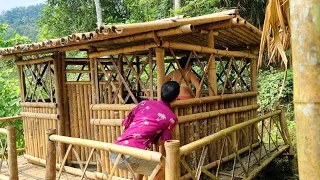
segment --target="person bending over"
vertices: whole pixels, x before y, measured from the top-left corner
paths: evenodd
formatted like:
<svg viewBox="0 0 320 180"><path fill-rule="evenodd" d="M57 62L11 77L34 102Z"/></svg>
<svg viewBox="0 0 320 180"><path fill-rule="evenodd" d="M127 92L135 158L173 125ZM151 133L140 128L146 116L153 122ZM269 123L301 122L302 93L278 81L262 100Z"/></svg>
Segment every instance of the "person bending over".
<svg viewBox="0 0 320 180"><path fill-rule="evenodd" d="M186 57L182 57L179 61L179 63L182 69L180 70L179 69L172 72L167 75L165 79L165 82L170 81L175 81L179 83L181 87L180 88L180 93L178 97L179 100L193 98L192 94L192 90L191 87L188 87L188 83L189 84L192 82L196 89L196 96L200 94L200 84L197 77L196 76L191 70L192 67L190 62L188 66L186 66L187 64L188 58ZM186 79L186 82L184 79L181 73L181 71L184 75Z"/></svg>
<svg viewBox="0 0 320 180"><path fill-rule="evenodd" d="M125 128L125 132L119 137L115 144L137 148L146 150L151 148L152 144L163 145L165 141L171 139L171 133L177 122L177 118L175 114L170 110L170 104L174 102L177 98L180 91L180 87L178 83L174 81L170 81L163 84L161 91L161 100L157 101L151 100L146 100L139 103L128 115L123 121L122 124ZM139 159L134 157L123 155L120 160L117 168L123 169L127 169L125 163L129 163L138 180L142 179L144 175L151 175L152 171L154 170L158 163ZM161 168L155 178L155 180L161 180L164 176L164 167ZM110 159L113 165L117 157L118 153L112 152L110 154Z"/></svg>

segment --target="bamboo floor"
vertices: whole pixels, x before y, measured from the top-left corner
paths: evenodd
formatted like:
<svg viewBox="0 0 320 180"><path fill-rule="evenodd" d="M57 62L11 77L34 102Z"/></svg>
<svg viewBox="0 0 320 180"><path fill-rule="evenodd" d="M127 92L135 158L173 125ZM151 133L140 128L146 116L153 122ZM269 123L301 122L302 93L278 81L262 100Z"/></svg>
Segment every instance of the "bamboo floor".
<svg viewBox="0 0 320 180"><path fill-rule="evenodd" d="M23 156L19 156L18 159L19 179L20 180L41 180L45 179L45 171L46 173L45 167L40 166L29 163L27 161ZM67 174L64 172L63 172L60 179L63 180L76 180L81 179L80 177L69 174ZM8 176L8 167L5 161L3 164L2 169L0 174L3 175ZM0 175L0 179L4 179L1 177ZM58 171L57 174L58 176Z"/></svg>
<svg viewBox="0 0 320 180"><path fill-rule="evenodd" d="M260 164L267 161L269 159L271 163L271 160L283 154L283 152L276 156L275 155L277 151L274 145L265 144L265 147L261 146L253 151L251 154L244 157L242 157L240 161L236 161L234 168L234 174L233 171L233 163L230 164L230 166L226 167L219 172L218 180L230 180L233 175L234 179L246 179L245 172L243 168L244 166L248 174L252 173L255 169L259 167L256 158L257 158L261 157ZM277 148L280 149L284 147L285 146L281 146ZM272 151L268 153L269 149ZM260 171L256 172L259 173Z"/></svg>

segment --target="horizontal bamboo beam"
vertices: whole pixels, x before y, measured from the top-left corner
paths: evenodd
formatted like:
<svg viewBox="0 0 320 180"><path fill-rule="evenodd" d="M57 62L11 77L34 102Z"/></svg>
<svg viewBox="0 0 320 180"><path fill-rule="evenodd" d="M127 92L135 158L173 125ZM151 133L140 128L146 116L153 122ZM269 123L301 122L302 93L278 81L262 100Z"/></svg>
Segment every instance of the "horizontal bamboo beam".
<svg viewBox="0 0 320 180"><path fill-rule="evenodd" d="M211 96L198 98L194 98L185 100L180 100L175 102L171 105L172 109L173 107L177 107L188 106L192 104L198 104L216 102L226 100L243 98L248 97L253 97L258 95L258 92L244 92L246 93L228 94L221 95L215 96Z"/></svg>
<svg viewBox="0 0 320 180"><path fill-rule="evenodd" d="M25 153L24 158L28 160L28 162L45 167L46 165L46 160L35 157L26 154ZM73 168L75 167L64 166L64 169L67 173L78 176L82 176L83 173L81 169ZM100 178L98 177L102 177L103 173L96 172L92 172L88 171L86 173L86 177L90 179L97 180L98 180L102 179L107 180L107 178ZM114 176L113 178L112 176L112 180L126 180L126 179ZM56 164L56 169L59 170L60 170L61 165L57 163Z"/></svg>
<svg viewBox="0 0 320 180"><path fill-rule="evenodd" d="M220 160L217 160L215 161L205 165L204 167L203 165L204 168L209 170L210 169L214 168L214 167L218 166L218 165L220 162ZM237 155L236 153L234 153L229 155L225 157L224 156L221 160L221 163L224 163L229 161L235 158ZM248 146L246 147L241 149L237 152L238 154L238 155L240 155L246 152L250 149L250 146ZM191 174L189 173L187 174L186 174L180 177L180 180L187 180L191 179ZM260 142L259 142L252 144L252 148L254 149L260 145ZM192 172L194 173L197 171L195 170Z"/></svg>
<svg viewBox="0 0 320 180"><path fill-rule="evenodd" d="M58 120L58 115L56 114L52 114L38 113L22 112L19 114L23 117L34 118L45 119Z"/></svg>
<svg viewBox="0 0 320 180"><path fill-rule="evenodd" d="M221 50L211 48L197 45L195 45L184 43L169 41L163 41L163 42L162 46L166 48L170 48L182 50L194 51L203 53L220 55L223 56L231 56L238 57L251 58L255 59L259 57L258 56L254 54L237 51L233 51Z"/></svg>
<svg viewBox="0 0 320 180"><path fill-rule="evenodd" d="M113 110L126 111L130 111L135 107L137 106L134 104L122 104L124 105L120 104L92 104L90 107L90 109L95 111L98 110Z"/></svg>
<svg viewBox="0 0 320 180"><path fill-rule="evenodd" d="M68 144L77 145L85 147L89 147L94 148L98 150L103 150L111 152L116 152L120 153L148 161L159 162L160 164L162 156L161 154L162 153L145 150L114 144L91 140L76 138L69 137L56 135L52 135L48 138L52 141L54 141Z"/></svg>
<svg viewBox="0 0 320 180"><path fill-rule="evenodd" d="M57 104L55 103L51 103L35 102L22 102L19 104L23 107L27 107L40 108L56 108L57 106Z"/></svg>
<svg viewBox="0 0 320 180"><path fill-rule="evenodd" d="M126 47L115 49L108 50L106 51L94 52L90 54L89 53L89 58L102 57L102 56L117 55L123 53L130 53L140 51L145 51L151 49L149 48L154 48L159 46L155 43L149 43L147 44L137 45Z"/></svg>
<svg viewBox="0 0 320 180"><path fill-rule="evenodd" d="M8 130L4 128L0 128L0 134L3 134L8 135L9 131Z"/></svg>
<svg viewBox="0 0 320 180"><path fill-rule="evenodd" d="M92 84L91 81L69 81L65 82L67 85L91 85ZM104 81L99 81L99 84L105 84L108 82ZM114 84L116 85L120 83L117 81L113 81L113 85Z"/></svg>
<svg viewBox="0 0 320 180"><path fill-rule="evenodd" d="M88 73L89 75L90 71L91 70L77 70L71 69L73 70L65 70L66 73Z"/></svg>
<svg viewBox="0 0 320 180"><path fill-rule="evenodd" d="M181 116L178 117L178 122L179 124L188 122L193 121L210 118L218 116L223 115L234 113L242 112L252 110L258 109L259 107L259 105L255 104L257 105L251 105L239 107L223 109L206 112L194 114L187 115Z"/></svg>
<svg viewBox="0 0 320 180"><path fill-rule="evenodd" d="M290 147L289 145L285 145L283 146L278 148L278 151L275 151L271 153L271 156L264 160L261 164L261 165L252 170L248 177L244 179L246 180L250 180L257 176L261 171L269 165L271 161L280 155L285 151L289 149Z"/></svg>
<svg viewBox="0 0 320 180"><path fill-rule="evenodd" d="M13 116L11 117L6 117L0 118L0 122L6 122L16 120L20 120L23 118L20 116Z"/></svg>
<svg viewBox="0 0 320 180"><path fill-rule="evenodd" d="M252 125L265 119L269 118L273 116L278 115L281 113L281 110L277 110L277 111L252 119L242 123L237 124L228 128L221 130L218 132L211 135L205 137L196 141L190 143L181 147L180 150L180 155L185 155L200 148L225 136L233 132L237 131L250 125Z"/></svg>
<svg viewBox="0 0 320 180"><path fill-rule="evenodd" d="M122 123L123 119L91 119L90 122L91 125L104 126L122 126Z"/></svg>
<svg viewBox="0 0 320 180"><path fill-rule="evenodd" d="M38 64L50 61L53 61L53 58L50 56L45 57L36 59L27 60L19 61L14 62L17 64L15 65L19 65L34 64Z"/></svg>

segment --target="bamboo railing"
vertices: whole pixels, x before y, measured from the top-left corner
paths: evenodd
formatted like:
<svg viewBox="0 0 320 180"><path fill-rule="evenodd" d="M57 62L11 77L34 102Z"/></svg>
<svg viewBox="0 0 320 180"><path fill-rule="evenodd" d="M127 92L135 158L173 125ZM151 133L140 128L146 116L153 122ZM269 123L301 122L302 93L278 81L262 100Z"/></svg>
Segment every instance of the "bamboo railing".
<svg viewBox="0 0 320 180"><path fill-rule="evenodd" d="M126 155L130 156L144 160L158 163L158 165L153 172L149 177L150 180L155 176L164 162L162 154L158 152L143 150L135 148L129 147L98 141L76 138L54 135L55 130L47 130L47 152L48 152L47 156L46 161L28 156L26 157L30 160L38 164L46 165L46 179L60 179L62 171L65 171L72 174L81 176L81 178L98 179L116 180L125 179L131 178L136 179L136 178L133 172L129 173L122 177L116 174L117 166L122 155ZM102 151L113 152L119 153L118 154L115 164L109 164L110 168L105 167L102 162L103 160L100 152L104 152ZM59 155L62 160L61 164L57 164L55 160L56 156L56 147L55 143L65 143L68 147L66 153L64 156ZM92 172L88 170L88 165L95 153L97 156L97 161L102 164L102 172ZM88 160L85 162L81 161L79 155L74 146L76 145L85 147L90 148L90 154ZM77 159L80 169L73 168L65 165L68 157L71 150L76 155ZM60 170L56 178L56 169Z"/></svg>
<svg viewBox="0 0 320 180"><path fill-rule="evenodd" d="M188 179L199 180L202 173L211 179L218 179L224 176L231 178L252 179L274 158L286 151L292 152L290 138L288 132L283 110L277 110L277 111L234 125L180 147L176 147L180 155L170 159L172 170L172 173L166 174L166 179L179 179ZM214 152L220 156L216 161L208 161L206 155L211 144L220 140L222 140L222 147L220 151ZM187 162L188 155L198 150L202 150L196 166L192 167L193 164ZM227 171L222 171L222 164L231 160L233 160L232 166L232 170ZM233 149L233 153L225 155L224 150L228 145ZM239 146L240 135L247 143L246 147ZM258 136L258 141L254 141L252 136L255 132ZM237 135L236 144L232 139L235 132ZM173 172L181 172L181 177L176 173ZM213 173L208 170L215 168ZM253 129L253 132L247 131L249 129ZM246 158L243 157L247 154Z"/></svg>

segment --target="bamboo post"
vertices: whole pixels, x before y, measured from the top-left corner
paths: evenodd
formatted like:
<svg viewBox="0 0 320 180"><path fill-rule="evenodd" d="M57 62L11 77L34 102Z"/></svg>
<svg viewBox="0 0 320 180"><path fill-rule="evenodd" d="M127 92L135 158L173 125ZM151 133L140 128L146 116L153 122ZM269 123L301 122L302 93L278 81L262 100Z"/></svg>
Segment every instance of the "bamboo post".
<svg viewBox="0 0 320 180"><path fill-rule="evenodd" d="M17 159L16 142L16 129L14 126L10 126L6 128L8 132L7 136L8 148L8 153L9 171L9 176L11 180L18 180L18 168Z"/></svg>
<svg viewBox="0 0 320 180"><path fill-rule="evenodd" d="M209 65L208 63L209 68L208 69L208 80L213 87L214 93L211 88L207 88L209 89L209 96L217 95L217 85L216 68L216 63L215 58L214 56ZM210 48L214 48L214 38L215 32L214 32L211 30L208 35L207 38L207 46ZM208 58L209 60L209 55Z"/></svg>
<svg viewBox="0 0 320 180"><path fill-rule="evenodd" d="M46 172L45 179L48 180L55 180L56 178L56 150L54 142L49 139L50 135L57 133L55 129L47 129L46 132L47 147L46 160Z"/></svg>
<svg viewBox="0 0 320 180"><path fill-rule="evenodd" d="M149 60L148 58L149 62L149 73L150 85L149 87L150 91L150 95L149 99L152 100L153 100L154 93L153 92L153 49L149 49L149 58L148 56Z"/></svg>
<svg viewBox="0 0 320 180"><path fill-rule="evenodd" d="M292 48L292 57L294 77L294 93L295 115L297 139L297 150L299 169L299 179L313 179L316 177L320 177L320 150L320 129L320 87L319 83L320 71L320 40L319 26L320 19L319 0L307 0L303 1L295 0L291 0L290 3L291 40ZM301 12L306 15L301 16Z"/></svg>
<svg viewBox="0 0 320 180"><path fill-rule="evenodd" d="M123 72L123 57L121 56L118 61L118 67L121 74L123 74L124 70ZM123 98L124 92L124 86L121 86L120 90L119 91L120 96ZM119 77L118 81L120 82L121 81ZM117 101L120 102L122 101Z"/></svg>
<svg viewBox="0 0 320 180"><path fill-rule="evenodd" d="M23 66L21 65L17 65L19 78L20 88L21 103L22 102L26 101L25 100L26 88L25 83L25 79L24 75ZM16 61L21 61L22 59L22 57L17 57Z"/></svg>
<svg viewBox="0 0 320 180"><path fill-rule="evenodd" d="M164 82L165 75L164 58L164 53L165 53L163 48L155 48L156 54L156 58L157 80L157 99L160 100L161 98L161 88Z"/></svg>
<svg viewBox="0 0 320 180"><path fill-rule="evenodd" d="M98 69L97 59L95 58L90 58L90 64L91 78L92 97L92 104L98 104L99 102L99 88L98 71L97 73ZM98 127L96 126L94 126L94 139L98 141L99 139L99 134ZM101 172L102 169L100 164L99 164L97 160L97 170L99 172ZM97 118L97 113L96 111L92 111L93 115L92 116L94 119ZM89 58L90 56L90 54L94 53L91 49L89 52ZM98 155L96 157L97 159L99 158Z"/></svg>
<svg viewBox="0 0 320 180"><path fill-rule="evenodd" d="M286 120L285 113L284 109L279 109L281 110L280 119L280 126L283 132L283 138L284 142L290 146L289 149L289 153L290 155L294 155L293 147L292 144L290 136L288 129Z"/></svg>
<svg viewBox="0 0 320 180"><path fill-rule="evenodd" d="M54 56L54 65L55 87L55 91L57 107L57 114L59 118L58 121L58 135L60 135L64 136L65 134L65 114L63 90L63 84L62 72L63 74L62 67L62 58L65 54L66 53L59 52L55 52L53 56ZM65 145L61 143L58 144L60 154L63 156L64 156L65 152Z"/></svg>
<svg viewBox="0 0 320 180"><path fill-rule="evenodd" d="M136 56L136 63L137 71L136 71L139 76L140 74L140 57L138 56ZM141 91L141 87L139 82L137 82L137 92L140 93ZM137 77L137 79L141 80L141 77ZM145 92L146 94L148 93L146 92ZM140 94L136 95L139 96L139 95Z"/></svg>
<svg viewBox="0 0 320 180"><path fill-rule="evenodd" d="M179 165L180 154L179 150L180 146L180 141L176 140L169 140L171 141L166 141L165 144L166 155L165 168L166 173L165 174L165 179L168 180L176 180L180 178L180 163Z"/></svg>

